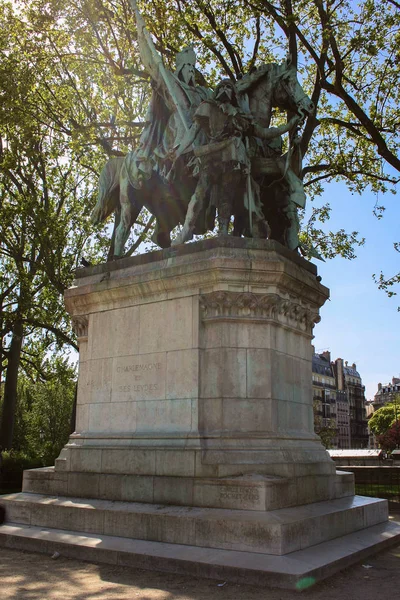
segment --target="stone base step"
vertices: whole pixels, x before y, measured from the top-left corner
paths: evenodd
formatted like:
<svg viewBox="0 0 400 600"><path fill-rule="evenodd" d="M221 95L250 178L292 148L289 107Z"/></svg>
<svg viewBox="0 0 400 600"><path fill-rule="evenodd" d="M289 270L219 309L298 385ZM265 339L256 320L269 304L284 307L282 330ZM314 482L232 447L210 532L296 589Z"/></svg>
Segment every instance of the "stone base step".
<svg viewBox="0 0 400 600"><path fill-rule="evenodd" d="M387 521L388 515L387 501L378 499L356 496L272 511L234 510L106 501L102 500L83 500L79 498L57 497L26 493L0 496L0 503L6 508L6 522L99 534L200 547L242 551L264 554L283 555L305 548Z"/></svg>
<svg viewBox="0 0 400 600"><path fill-rule="evenodd" d="M191 546L129 539L111 536L80 533L69 531L11 524L0 526L0 547L50 554L58 552L63 556L80 560L103 563L150 570L155 570L230 581L238 583L294 589L303 589L357 562L400 541L400 523L389 521L318 545L283 556L276 556L246 552L201 548Z"/></svg>
<svg viewBox="0 0 400 600"><path fill-rule="evenodd" d="M336 475L325 474L288 478L255 473L235 476L217 478L207 477L177 477L140 474L100 473L73 471L58 471L52 467L24 471L23 492L56 496L66 496L126 502L138 502L226 509L268 511L340 498L354 495L354 477L352 473L336 471Z"/></svg>

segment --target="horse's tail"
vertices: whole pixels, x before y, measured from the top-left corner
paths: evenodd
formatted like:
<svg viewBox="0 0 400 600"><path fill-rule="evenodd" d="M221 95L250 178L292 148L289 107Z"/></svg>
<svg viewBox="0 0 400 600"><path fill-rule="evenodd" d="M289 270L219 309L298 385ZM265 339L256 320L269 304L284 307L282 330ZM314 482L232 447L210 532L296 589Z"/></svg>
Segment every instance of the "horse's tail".
<svg viewBox="0 0 400 600"><path fill-rule="evenodd" d="M120 174L124 159L124 157L112 157L106 164L101 171L98 184L98 197L97 202L91 214L91 220L93 224L97 225L106 219L117 208L119 197Z"/></svg>

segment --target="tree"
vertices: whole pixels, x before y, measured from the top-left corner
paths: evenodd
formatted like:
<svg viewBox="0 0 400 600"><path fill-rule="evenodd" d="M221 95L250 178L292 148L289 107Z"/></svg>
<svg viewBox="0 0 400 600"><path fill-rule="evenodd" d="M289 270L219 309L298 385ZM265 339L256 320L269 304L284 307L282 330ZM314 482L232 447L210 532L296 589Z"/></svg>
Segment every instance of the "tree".
<svg viewBox="0 0 400 600"><path fill-rule="evenodd" d="M335 439L338 433L336 425L335 419L330 418L323 415L323 408L321 398L317 397L319 398L314 398L313 404L314 422L314 428L315 432L321 439L321 441L325 448L331 448L333 440Z"/></svg>
<svg viewBox="0 0 400 600"><path fill-rule="evenodd" d="M43 381L39 379L32 381L23 373L19 376L18 386L15 431L13 443L13 449L31 457L40 458L44 464L54 464L54 460L67 440L70 432L70 418L75 392L75 386L76 372L74 367L68 364L68 360L57 357L53 357L44 362L47 375L47 380Z"/></svg>
<svg viewBox="0 0 400 600"><path fill-rule="evenodd" d="M400 284L400 272L390 277L385 277L385 275L381 272L379 276L373 275L374 280L378 283L378 287L386 292L389 298L398 294L394 290L397 285ZM400 253L400 243L394 243L394 249ZM400 312L400 307L398 307L398 311Z"/></svg>
<svg viewBox="0 0 400 600"><path fill-rule="evenodd" d="M369 420L368 424L369 428L376 436L380 436L384 435L397 420L400 415L399 411L400 407L400 397L397 397L394 402L390 402L383 406L373 413Z"/></svg>
<svg viewBox="0 0 400 600"><path fill-rule="evenodd" d="M74 344L68 319L62 307L62 290L70 283L83 251L88 260L97 261L104 257L105 245L101 229L93 233L87 218L93 206L98 173L108 156L124 154L136 144L142 128L150 91L149 78L143 70L135 41L136 28L129 0L79 0L61 5L57 0L23 0L11 3L0 0L0 241L0 333L1 343L0 370L6 373L2 436L9 427L15 407L17 377L22 368L39 372L46 352ZM399 4L393 0L364 0L360 3L328 0L244 0L241 4L230 0L147 0L138 3L166 64L172 69L176 52L189 42L196 46L200 69L211 86L224 76L234 78L263 62L282 60L289 50L303 84L314 103L315 111L306 121L301 142L304 184L311 202L323 193L324 186L333 181L345 181L352 193L361 193L368 188L381 195L394 190L399 177L400 70L398 57L400 15ZM310 221L303 224L303 242L314 245L325 258L338 254L352 258L361 239L357 232L327 232L318 224L329 221L331 207L315 205ZM145 214L132 235L149 234L149 217ZM399 275L378 279L392 294ZM381 201L374 207L377 217L384 215ZM276 114L276 122L287 117Z"/></svg>
<svg viewBox="0 0 400 600"><path fill-rule="evenodd" d="M201 52L201 64L213 80L225 74L233 78L252 67L256 62L280 59L289 51L293 60L298 66L303 83L315 105L315 113L307 120L301 146L306 160L303 172L305 185L311 198L322 193L323 184L344 179L352 191L360 193L368 187L378 193L394 191L400 169L398 124L399 120L399 71L397 57L400 14L397 2L366 0L358 4L349 1L335 2L331 0L283 0L273 3L263 0L249 0L240 4L230 1L175 0L167 3L154 0L142 5L145 15L159 46L167 58L183 43L194 39ZM345 243L355 246L356 238L326 235L316 227L311 227L306 235L316 238L323 253L329 255L340 250L351 257L352 251ZM384 207L375 206L376 215L381 216ZM318 217L328 218L324 210Z"/></svg>
<svg viewBox="0 0 400 600"><path fill-rule="evenodd" d="M74 401L76 372L74 367L69 364L67 360L54 356L44 361L43 366L48 378L44 381L38 379L34 382L22 372L18 379L18 384L13 445L11 456L14 467L19 472L23 467L28 468L53 464L67 440L70 433L70 419L72 406Z"/></svg>
<svg viewBox="0 0 400 600"><path fill-rule="evenodd" d="M320 426L315 426L315 432L319 436L324 447L328 449L332 447L332 443L336 436L337 436L338 432L335 421L331 419L328 425Z"/></svg>
<svg viewBox="0 0 400 600"><path fill-rule="evenodd" d="M384 434L377 437L378 442L380 446L383 450L391 452L392 451L400 446L400 424L397 420L396 422L392 424L390 428Z"/></svg>
<svg viewBox="0 0 400 600"><path fill-rule="evenodd" d="M75 369L69 365L65 359L55 358L47 365L50 377L44 382L40 381L33 383L26 379L19 382L19 393L18 402L25 403L24 418L26 422L26 430L23 439L26 451L29 455L40 457L45 464L53 464L67 440L70 433L70 418L75 395L76 379Z"/></svg>
<svg viewBox="0 0 400 600"><path fill-rule="evenodd" d="M398 157L399 73L396 60L399 13L395 4L389 0L378 2L367 0L356 6L351 2L284 0L272 4L264 0L247 0L239 5L231 0L169 0L150 0L139 5L166 63L173 68L174 54L185 44L194 42L199 58L199 64L211 86L222 76L236 77L262 61L281 60L289 50L298 68L304 86L315 103L315 111L306 122L301 147L305 159L303 173L306 188L311 199L323 193L323 184L344 179L352 191L360 193L368 186L378 194L395 188L400 162ZM149 88L135 44L135 24L128 0L81 0L65 7L54 1L36 0L29 3L32 38L46 56L47 61L56 65L60 77L65 81L64 91L71 101L65 115L61 114L57 102L48 101L48 107L65 133L73 136L76 144L100 145L108 154L122 154L135 144L140 131ZM350 258L355 256L355 247L364 241L354 232L325 232L316 223L329 220L331 206L316 207L309 223L304 225L303 242L313 241L323 256L330 257L338 253ZM39 61L34 65L40 76L43 63ZM41 78L45 90L52 84L45 78ZM376 214L381 217L383 206L375 206Z"/></svg>
<svg viewBox="0 0 400 600"><path fill-rule="evenodd" d="M6 130L7 149L3 147L0 157L1 232L0 263L3 267L2 286L2 358L5 363L4 399L0 429L0 441L5 448L11 447L13 431L13 416L15 412L18 372L21 367L30 372L35 371L44 374L42 364L45 353L53 346L53 351L65 343L77 348L69 328L69 320L63 307L62 297L65 287L71 283L77 249L79 253L82 248L72 246L70 241L79 239L77 230L71 230L80 212L77 208L73 220L68 212L72 209L74 195L69 188L67 169L61 169L59 162L52 153L54 149L41 131L31 131L29 137L18 131L15 137L8 122Z"/></svg>
<svg viewBox="0 0 400 600"><path fill-rule="evenodd" d="M104 244L104 237L93 238L91 246L86 244L90 230L89 217L91 206L88 201L96 185L97 174L82 164L82 156L90 161L90 150L75 149L63 130L59 131L55 117L48 110L48 103L56 97L61 107L66 105L61 91L58 99L54 91L45 95L30 64L41 57L40 47L31 48L32 42L28 25L9 13L11 8L4 4L1 17L7 20L7 32L12 34L6 39L0 35L0 50L3 58L0 69L0 79L4 96L0 111L0 304L1 373L5 373L4 394L0 424L0 443L6 448L11 448L16 408L18 376L22 369L32 378L38 375L44 380L48 377L44 366L47 353L60 351L65 345L77 349L62 299L64 291L71 283L84 246L86 254L96 256ZM46 67L47 79L56 81L55 73ZM22 46L27 52L26 61L20 61ZM41 114L47 114L47 122L42 122ZM29 110L35 106L35 115Z"/></svg>

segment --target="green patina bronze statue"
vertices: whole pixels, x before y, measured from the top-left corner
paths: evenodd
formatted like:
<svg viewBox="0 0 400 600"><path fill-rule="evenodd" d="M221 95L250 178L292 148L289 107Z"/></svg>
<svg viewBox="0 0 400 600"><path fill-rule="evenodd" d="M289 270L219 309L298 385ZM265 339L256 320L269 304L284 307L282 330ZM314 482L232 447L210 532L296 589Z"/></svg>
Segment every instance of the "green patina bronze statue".
<svg viewBox="0 0 400 600"><path fill-rule="evenodd" d="M312 111L313 105L298 83L296 69L290 62L265 64L245 75L238 81L222 80L214 91L196 84L196 57L193 48L186 48L177 54L175 73L165 68L134 1L130 0L136 15L138 42L142 61L151 78L153 91L139 145L125 156L110 159L100 175L98 200L92 215L92 222L99 223L117 209L119 218L115 234L114 258L121 257L131 229L144 206L155 216L156 224L152 240L163 248L171 246L171 231L179 224L183 226L173 244L184 243L195 235L214 230L217 218L219 234L276 239L292 251L299 247L297 207L305 207L305 196L302 181L298 131L306 115ZM270 127L273 106L295 114L285 125ZM289 151L282 155L282 137L284 133L289 133ZM231 216L234 220L232 231L230 225Z"/></svg>

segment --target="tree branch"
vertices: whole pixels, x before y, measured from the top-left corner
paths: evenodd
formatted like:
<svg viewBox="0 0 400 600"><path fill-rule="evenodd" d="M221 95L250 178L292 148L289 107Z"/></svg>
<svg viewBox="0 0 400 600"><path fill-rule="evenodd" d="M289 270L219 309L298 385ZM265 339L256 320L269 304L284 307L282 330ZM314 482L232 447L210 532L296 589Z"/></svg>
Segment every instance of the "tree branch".
<svg viewBox="0 0 400 600"><path fill-rule="evenodd" d="M203 2L198 2L198 0L196 2L199 7L207 18L212 28L215 32L221 41L231 59L232 63L236 76L242 73L243 67L240 55L238 53L230 43L226 37L224 32L219 28L214 15L212 11L203 4Z"/></svg>
<svg viewBox="0 0 400 600"><path fill-rule="evenodd" d="M128 251L126 252L124 256L131 256L133 253L139 246L143 241L147 233L153 224L156 218L153 214L152 216L147 223L144 228L144 229L136 241Z"/></svg>
<svg viewBox="0 0 400 600"><path fill-rule="evenodd" d="M369 142L373 140L368 140L363 133L358 129L362 126L360 123L344 121L340 119L331 117L324 117L319 119L319 123L331 123L347 129L351 131L354 135L363 139L367 139Z"/></svg>
<svg viewBox="0 0 400 600"><path fill-rule="evenodd" d="M292 64L297 68L298 59L297 40L297 34L293 11L292 4L291 0L284 0L286 19L288 24L287 29L287 35L290 55Z"/></svg>
<svg viewBox="0 0 400 600"><path fill-rule="evenodd" d="M261 16L257 15L256 20L256 38L253 49L252 57L249 63L248 68L249 73L253 68L255 64L257 58L261 37L260 17Z"/></svg>
<svg viewBox="0 0 400 600"><path fill-rule="evenodd" d="M55 336L71 346L78 351L79 347L71 338L62 331L55 327L51 325L29 317L23 319L23 322L32 326L52 332Z"/></svg>
<svg viewBox="0 0 400 600"><path fill-rule="evenodd" d="M361 124L369 134L372 142L376 145L378 154L388 162L393 167L400 172L400 160L388 147L385 140L373 122L361 107L350 94L348 94L342 86L336 82L332 84L324 80L321 83L322 88L343 100L349 110L357 117Z"/></svg>
<svg viewBox="0 0 400 600"><path fill-rule="evenodd" d="M184 8L183 11L179 1L178 3L178 9L180 13L182 19L186 26L188 30L200 40L218 59L226 72L231 79L235 81L235 75L220 51L218 49L209 39L204 37L199 28L196 24L192 25L188 22L184 16Z"/></svg>

